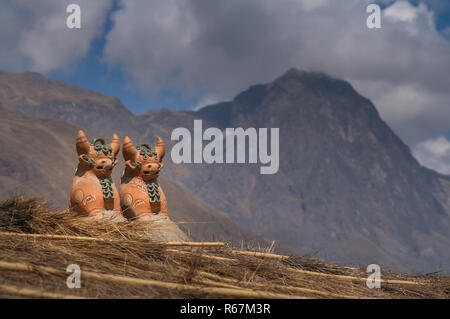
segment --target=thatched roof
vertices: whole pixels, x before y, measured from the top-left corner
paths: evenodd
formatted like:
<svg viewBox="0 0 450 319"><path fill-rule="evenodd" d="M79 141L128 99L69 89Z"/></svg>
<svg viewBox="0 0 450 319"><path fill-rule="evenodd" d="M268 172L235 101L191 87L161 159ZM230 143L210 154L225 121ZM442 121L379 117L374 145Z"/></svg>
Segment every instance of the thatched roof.
<svg viewBox="0 0 450 319"><path fill-rule="evenodd" d="M57 298L72 297L95 298L450 298L450 279L434 275L414 277L399 274L383 273L380 289L367 289L365 270L345 267L306 256L296 257L274 255L263 251L255 252L238 250L227 243L163 243L150 240L145 234L143 224L138 222L115 223L110 221L87 221L68 211L56 212L49 209L40 200L15 198L0 203L0 297L26 297ZM65 283L69 274L65 270L70 263L81 266L81 289L69 289Z"/></svg>

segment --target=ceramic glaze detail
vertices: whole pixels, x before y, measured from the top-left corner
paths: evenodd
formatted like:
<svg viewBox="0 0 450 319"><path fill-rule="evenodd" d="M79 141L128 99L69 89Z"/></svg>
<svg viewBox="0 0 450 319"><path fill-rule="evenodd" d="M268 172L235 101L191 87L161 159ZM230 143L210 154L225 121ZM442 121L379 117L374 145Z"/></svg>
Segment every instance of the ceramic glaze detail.
<svg viewBox="0 0 450 319"><path fill-rule="evenodd" d="M148 181L146 182L147 186L147 192L149 196L150 200L151 203L156 202L160 203L160 193L158 184L153 180L152 181Z"/></svg>
<svg viewBox="0 0 450 319"><path fill-rule="evenodd" d="M98 152L102 151L105 155L112 155L112 148L109 143L107 145L103 139L96 138L91 144L97 152L98 155L102 155Z"/></svg>
<svg viewBox="0 0 450 319"><path fill-rule="evenodd" d="M111 180L107 178L101 178L103 179L99 179L101 186L102 186L103 196L104 199L114 199L112 184Z"/></svg>
<svg viewBox="0 0 450 319"><path fill-rule="evenodd" d="M138 146L135 149L139 151L140 155L142 155L144 160L148 159L148 157L155 157L156 160L158 160L157 153L147 144L142 144Z"/></svg>

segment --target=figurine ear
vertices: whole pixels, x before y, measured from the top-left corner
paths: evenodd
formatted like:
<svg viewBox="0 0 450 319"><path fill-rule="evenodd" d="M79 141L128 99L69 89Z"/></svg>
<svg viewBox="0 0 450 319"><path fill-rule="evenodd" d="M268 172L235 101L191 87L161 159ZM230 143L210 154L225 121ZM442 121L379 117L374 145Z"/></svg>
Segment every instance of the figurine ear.
<svg viewBox="0 0 450 319"><path fill-rule="evenodd" d="M165 144L161 138L159 137L157 137L157 140L155 146L155 150L157 154L159 162L162 162L162 160L165 154Z"/></svg>
<svg viewBox="0 0 450 319"><path fill-rule="evenodd" d="M77 139L76 142L76 147L78 155L87 154L89 153L90 149L90 144L82 130L81 129L78 133Z"/></svg>
<svg viewBox="0 0 450 319"><path fill-rule="evenodd" d="M89 157L87 154L81 154L80 156L79 154L79 159L80 163L84 163L83 162L89 165L89 166L93 166L93 162Z"/></svg>
<svg viewBox="0 0 450 319"><path fill-rule="evenodd" d="M123 156L126 162L127 161L135 161L137 157L138 153L131 140L128 136L126 136L123 143Z"/></svg>
<svg viewBox="0 0 450 319"><path fill-rule="evenodd" d="M134 170L135 169L140 169L141 167L141 163L139 162L134 162L130 160L127 160L125 163L126 166Z"/></svg>
<svg viewBox="0 0 450 319"><path fill-rule="evenodd" d="M120 149L120 140L116 134L113 134L113 137L111 143L112 152L114 155L114 157L116 157Z"/></svg>

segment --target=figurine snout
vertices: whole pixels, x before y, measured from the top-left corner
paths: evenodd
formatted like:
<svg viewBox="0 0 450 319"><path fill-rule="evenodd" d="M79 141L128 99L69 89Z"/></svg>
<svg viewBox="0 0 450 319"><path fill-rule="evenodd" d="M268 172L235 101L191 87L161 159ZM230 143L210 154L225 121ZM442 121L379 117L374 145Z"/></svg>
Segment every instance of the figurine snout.
<svg viewBox="0 0 450 319"><path fill-rule="evenodd" d="M113 166L113 164L111 160L109 159L102 159L98 161L97 162L96 169L99 170L112 170Z"/></svg>
<svg viewBox="0 0 450 319"><path fill-rule="evenodd" d="M155 163L150 163L143 166L143 172L145 175L150 174L158 174L160 169L160 168L159 164Z"/></svg>

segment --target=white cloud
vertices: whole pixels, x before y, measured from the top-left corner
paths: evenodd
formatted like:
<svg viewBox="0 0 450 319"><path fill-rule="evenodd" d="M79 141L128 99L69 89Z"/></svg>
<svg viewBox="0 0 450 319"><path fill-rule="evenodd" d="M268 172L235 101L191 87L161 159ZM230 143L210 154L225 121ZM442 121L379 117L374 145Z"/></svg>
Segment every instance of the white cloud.
<svg viewBox="0 0 450 319"><path fill-rule="evenodd" d="M420 163L425 166L433 169L441 173L450 175L450 141L445 138L446 137L441 136L436 138L427 140L423 142L418 143L413 149L413 153Z"/></svg>
<svg viewBox="0 0 450 319"><path fill-rule="evenodd" d="M201 99L209 95L221 100L228 100L251 84L267 82L278 76L290 67L322 71L350 81L359 92L373 101L383 117L406 142L411 144L437 134L443 134L450 126L449 106L450 96L450 42L435 29L434 14L424 5L413 6L403 1L392 2L383 12L382 29L368 29L366 25L368 0L325 1L313 2L306 0L256 0L196 1L153 0L149 1L121 0L122 9L114 14L114 27L108 35L103 60L112 66L119 66L143 92L156 93L164 87L173 87L189 97L195 96Z"/></svg>
<svg viewBox="0 0 450 319"><path fill-rule="evenodd" d="M415 83L400 83L396 85L380 81L372 81L368 80L362 82L354 81L354 86L364 95L371 97L378 109L381 115L390 125L394 130L403 140L412 145L417 142L433 136L441 135L449 130L450 126L450 97L448 92L427 88Z"/></svg>
<svg viewBox="0 0 450 319"><path fill-rule="evenodd" d="M412 22L416 19L418 15L417 8L412 5L406 1L397 1L397 2L385 9L383 13L385 17L393 21ZM422 3L419 7L423 7Z"/></svg>
<svg viewBox="0 0 450 319"><path fill-rule="evenodd" d="M215 96L211 95L206 95L199 100L197 104L193 109L194 110L198 110L205 106L212 105L221 102L225 102Z"/></svg>
<svg viewBox="0 0 450 319"><path fill-rule="evenodd" d="M145 93L158 93L163 89L176 89L190 98L197 98L201 101L228 100L251 84L270 81L291 67L322 71L350 81L359 92L372 100L388 124L410 145L430 137L440 135L450 129L450 76L450 29L438 33L434 24L434 14L424 3L414 6L404 1L382 1L389 5L383 12L382 28L369 30L366 26L368 0L317 1L305 0L229 0L225 1L171 0L120 0L120 9L113 14L114 25L107 37L103 60L111 66L119 66L124 72L130 83ZM79 59L87 54L93 39L100 34L108 11L112 0L93 1L79 0L82 10L82 30L70 30L65 27L67 1L41 0L38 4L25 0L5 0L0 3L0 69L11 71L31 70L44 72L73 67ZM428 0L428 4L440 2Z"/></svg>
<svg viewBox="0 0 450 319"><path fill-rule="evenodd" d="M81 29L68 29L66 25L67 14L66 7L73 1L40 0L38 4L34 1L19 0L15 1L6 0L0 3L0 39L2 43L0 51L0 68L9 71L17 71L30 70L44 73L57 69L71 69L76 62L87 54L93 39L97 36L101 35L107 14L112 4L111 0L92 1L86 0L79 0L75 2L81 6Z"/></svg>

